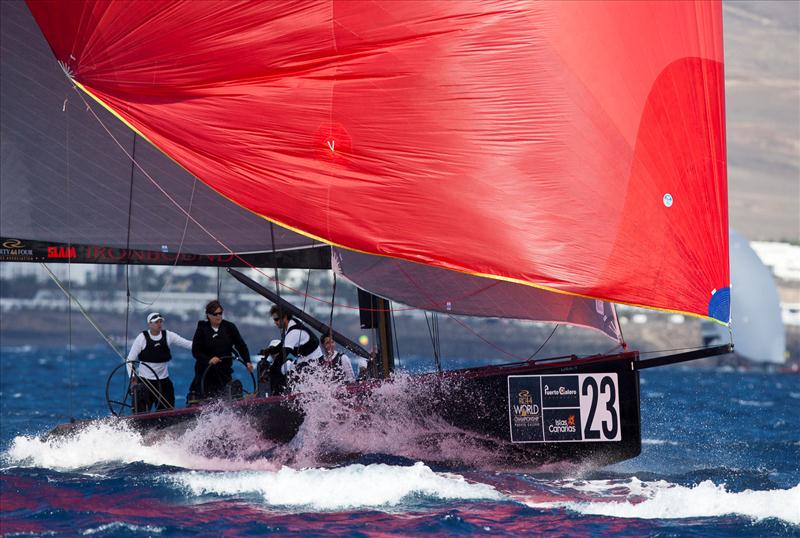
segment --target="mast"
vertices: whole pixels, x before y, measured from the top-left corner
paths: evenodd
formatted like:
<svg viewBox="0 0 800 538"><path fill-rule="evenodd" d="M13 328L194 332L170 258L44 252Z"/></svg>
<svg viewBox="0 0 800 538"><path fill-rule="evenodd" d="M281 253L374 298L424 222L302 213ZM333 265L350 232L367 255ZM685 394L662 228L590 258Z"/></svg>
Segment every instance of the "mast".
<svg viewBox="0 0 800 538"><path fill-rule="evenodd" d="M380 377L387 377L394 369L394 358L393 337L391 321L390 301L372 294L358 287L361 328L366 329L375 329L378 337L378 365Z"/></svg>
<svg viewBox="0 0 800 538"><path fill-rule="evenodd" d="M232 276L251 289L279 306L283 312L291 313L293 317L300 320L321 334L331 334L334 341L353 353L361 357L369 359L370 353L360 345L338 332L327 326L327 325L301 310L289 302L282 298L278 297L276 293L268 289L236 270L229 268L227 270Z"/></svg>

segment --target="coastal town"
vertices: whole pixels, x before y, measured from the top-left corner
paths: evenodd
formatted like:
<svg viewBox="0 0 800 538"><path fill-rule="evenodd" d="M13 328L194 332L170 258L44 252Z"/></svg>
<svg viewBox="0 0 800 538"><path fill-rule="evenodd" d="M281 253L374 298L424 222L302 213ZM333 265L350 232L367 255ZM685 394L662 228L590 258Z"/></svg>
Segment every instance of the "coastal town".
<svg viewBox="0 0 800 538"><path fill-rule="evenodd" d="M63 346L68 342L77 346L106 346L101 336L79 312L82 307L120 349L140 331L144 314L156 309L168 316L168 326L179 333L191 335L207 301L217 296L227 305L227 316L236 321L255 350L271 339L275 330L267 322L270 302L246 288L218 268L95 264L53 264L49 266L58 279L67 284L81 306L71 303L40 264L34 263L0 264L0 332L3 346ZM552 324L500 319L485 321L462 317L458 324L442 314L441 332L447 343L442 350L443 361L453 361L453 367L476 358L496 357L497 361L527 357L547 340L537 357L594 353L606 350L610 342L596 331L565 325L555 328ZM783 362L761 356L742 359L710 359L697 365L718 364L750 365L765 362L773 367L790 368L800 362L800 247L787 243L760 241L749 244L774 277L786 342ZM354 338L362 336L369 342L371 335L359 326L355 288L340 280L335 298L331 296L332 277L329 271L307 270L280 270L283 296L316 318L327 321L332 316L337 329ZM724 336L715 325L686 316L619 305L618 313L624 337L632 349L647 351L699 346ZM431 344L424 311L396 305L394 315L400 356L431 356ZM272 269L249 269L250 276L268 287L274 287Z"/></svg>

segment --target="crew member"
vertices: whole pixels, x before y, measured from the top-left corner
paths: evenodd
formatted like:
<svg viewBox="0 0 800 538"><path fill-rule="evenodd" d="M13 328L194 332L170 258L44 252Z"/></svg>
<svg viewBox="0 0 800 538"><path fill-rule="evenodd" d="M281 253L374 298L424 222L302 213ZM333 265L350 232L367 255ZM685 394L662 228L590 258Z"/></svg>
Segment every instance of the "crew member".
<svg viewBox="0 0 800 538"><path fill-rule="evenodd" d="M288 380L287 376L294 370L294 363L283 350L280 339L273 339L262 352L264 359L259 365L258 371L259 387L259 395L265 395L266 389L262 390L262 387L269 387L269 392L271 396L284 394L288 392Z"/></svg>
<svg viewBox="0 0 800 538"><path fill-rule="evenodd" d="M162 329L164 318L159 312L152 312L146 317L148 329L137 335L133 342L127 358L128 364L128 373L131 378L132 391L134 395L134 406L135 412L149 412L154 405L156 411L174 408L175 403L174 386L169 377L168 364L172 357L170 348L176 345L188 349L192 349L192 342L171 331L167 331ZM141 363L137 374L133 370L133 362L138 359Z"/></svg>
<svg viewBox="0 0 800 538"><path fill-rule="evenodd" d="M322 344L324 351L324 355L322 361L323 366L331 370L335 379L348 383L353 382L355 378L350 359L347 355L335 349L335 343L330 333L322 336Z"/></svg>
<svg viewBox="0 0 800 538"><path fill-rule="evenodd" d="M324 355L319 345L319 339L301 323L293 319L291 313L283 312L276 304L270 309L270 314L277 327L284 331L284 352L292 354L295 358L294 367L298 374L311 365L316 365Z"/></svg>
<svg viewBox="0 0 800 538"><path fill-rule="evenodd" d="M199 321L192 343L192 353L195 359L195 375L190 388L189 402L194 401L196 397L203 398L221 395L224 389L232 380L232 366L234 353L238 353L251 373L253 369L248 348L235 324L223 319L223 308L219 301L213 300L207 304L205 309L206 319ZM203 376L209 366L210 368L203 382Z"/></svg>

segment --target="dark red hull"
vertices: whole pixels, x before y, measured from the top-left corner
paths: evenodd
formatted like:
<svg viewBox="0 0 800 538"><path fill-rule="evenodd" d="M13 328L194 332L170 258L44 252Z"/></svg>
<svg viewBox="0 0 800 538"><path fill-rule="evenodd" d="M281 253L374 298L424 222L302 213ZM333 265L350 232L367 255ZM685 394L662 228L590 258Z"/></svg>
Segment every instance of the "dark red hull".
<svg viewBox="0 0 800 538"><path fill-rule="evenodd" d="M633 458L641 451L639 375L634 366L639 357L634 352L614 355L580 359L557 359L546 362L492 366L417 376L418 382L426 387L417 405L420 414L437 415L464 435L472 444L479 443L492 454L494 466L532 468L549 463L562 462L604 465ZM304 414L296 396L277 396L262 398L254 397L228 402L230 408L247 417L265 439L285 444L294 438L304 420ZM192 424L207 406L197 406L121 418L147 434ZM382 382L354 383L347 388L362 413L370 413L370 395ZM83 423L59 425L52 433L67 433Z"/></svg>

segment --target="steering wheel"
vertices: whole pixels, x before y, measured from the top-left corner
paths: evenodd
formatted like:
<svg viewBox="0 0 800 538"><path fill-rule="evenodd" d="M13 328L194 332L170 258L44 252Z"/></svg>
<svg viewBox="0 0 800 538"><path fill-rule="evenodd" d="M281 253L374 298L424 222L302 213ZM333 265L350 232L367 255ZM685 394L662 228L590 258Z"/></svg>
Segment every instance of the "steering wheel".
<svg viewBox="0 0 800 538"><path fill-rule="evenodd" d="M209 373L217 364L209 364L203 373L200 383L200 396L202 399L206 399L206 394L205 385L206 379ZM257 389L257 382L253 373L248 368L247 371L251 379L253 389L250 391L246 390L243 385L242 389L243 397L248 397L256 393ZM246 367L246 364L242 358L238 356L229 355L225 356L221 356L220 359L226 359L231 358L236 359L232 362L239 362Z"/></svg>
<svg viewBox="0 0 800 538"><path fill-rule="evenodd" d="M158 385L160 380L157 374L149 365L138 360L132 360L121 363L112 370L107 379L105 394L107 404L112 415L117 416L124 415L126 408L133 412L134 405L128 402L128 398L132 395L130 382L127 376L127 367L131 365L133 372L138 372L142 367L146 368L152 374L153 378L141 378L135 373L134 374L147 389L151 394L155 395L159 394L156 390L153 385ZM124 397L120 400L111 399L111 389L112 379L123 367L125 368L123 377L124 381Z"/></svg>

